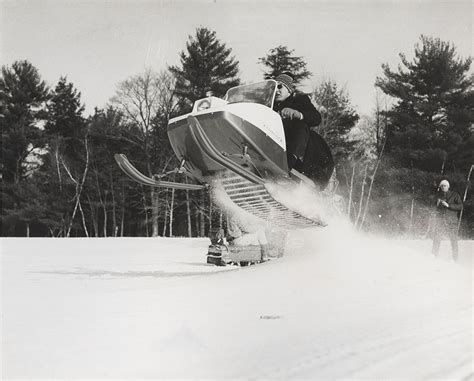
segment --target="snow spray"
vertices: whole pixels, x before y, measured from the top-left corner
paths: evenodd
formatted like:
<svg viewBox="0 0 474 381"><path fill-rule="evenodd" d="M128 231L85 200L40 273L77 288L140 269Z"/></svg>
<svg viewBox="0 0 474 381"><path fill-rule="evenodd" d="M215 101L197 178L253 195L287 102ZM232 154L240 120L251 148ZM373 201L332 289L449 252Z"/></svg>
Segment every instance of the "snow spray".
<svg viewBox="0 0 474 381"><path fill-rule="evenodd" d="M364 264L368 267L384 258L388 260L401 260L406 264L422 255L427 260L432 260L428 249L424 248L428 244L420 241L417 245L420 249L408 249L402 240L393 239L388 242L385 236L359 231L348 218L341 206L342 200L341 196L318 191L304 184L293 184L282 182L271 182L264 185L275 200L303 215L312 218L318 218L324 221L328 226L288 231L285 252L285 256L311 255L313 257L331 257L331 263L338 261L358 261L357 267ZM236 217L247 232L251 233L259 231L263 227L267 229L271 228L271 222L264 221L241 209L231 200L222 187L216 186L212 189L215 202L230 216Z"/></svg>

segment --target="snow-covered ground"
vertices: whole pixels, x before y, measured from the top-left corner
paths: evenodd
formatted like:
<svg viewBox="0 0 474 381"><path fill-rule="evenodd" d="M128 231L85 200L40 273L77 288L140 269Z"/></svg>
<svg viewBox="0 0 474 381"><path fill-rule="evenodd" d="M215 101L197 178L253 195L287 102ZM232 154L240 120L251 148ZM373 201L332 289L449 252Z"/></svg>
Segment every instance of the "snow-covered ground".
<svg viewBox="0 0 474 381"><path fill-rule="evenodd" d="M118 239L1 239L2 378L37 378L206 379L428 379L473 380L473 241L460 241L460 261L451 261L449 243L443 242L441 256L435 260L430 254L430 241L402 241L363 236L333 225L327 228L291 233L284 258L249 267L214 267L205 263L208 239L165 239L122 238Z"/></svg>

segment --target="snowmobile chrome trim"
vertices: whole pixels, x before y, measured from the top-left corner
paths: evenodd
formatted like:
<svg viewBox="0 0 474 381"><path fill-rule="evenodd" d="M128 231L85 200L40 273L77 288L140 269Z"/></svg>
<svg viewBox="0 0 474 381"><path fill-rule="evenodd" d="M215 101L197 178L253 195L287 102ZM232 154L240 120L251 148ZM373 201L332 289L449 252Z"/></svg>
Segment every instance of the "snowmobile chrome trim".
<svg viewBox="0 0 474 381"><path fill-rule="evenodd" d="M135 167L130 163L127 157L123 154L115 154L114 157L118 165L127 176L136 182L148 186L168 188L182 190L199 190L203 189L207 187L207 185L190 184L186 184L174 182L165 181L153 179L147 176L142 173Z"/></svg>

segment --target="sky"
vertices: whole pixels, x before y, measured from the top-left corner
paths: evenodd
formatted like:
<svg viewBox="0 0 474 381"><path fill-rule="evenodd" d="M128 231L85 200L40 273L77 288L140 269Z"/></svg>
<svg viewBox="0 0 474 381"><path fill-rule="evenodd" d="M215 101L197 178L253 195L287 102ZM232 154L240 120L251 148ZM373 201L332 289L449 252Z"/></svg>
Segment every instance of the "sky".
<svg viewBox="0 0 474 381"><path fill-rule="evenodd" d="M388 63L393 70L400 62L399 53L405 53L410 60L421 33L455 43L459 56L465 58L472 55L472 25L473 7L471 1L368 1L356 0L334 1L286 1L184 0L180 1L106 0L0 0L0 64L9 66L16 60L28 59L38 70L43 78L52 88L63 75L80 91L87 113L91 113L94 107L104 107L115 92L118 83L151 67L158 71L179 63L179 53L185 49L188 37L194 35L197 27L206 27L216 32L217 38L232 49L232 53L239 62L241 80L245 83L262 80L264 67L257 60L267 55L270 49L283 45L305 60L313 76L303 84L302 90L309 91L323 80L331 79L346 89L353 106L359 113L371 113L375 103L375 78L382 75L381 64Z"/></svg>

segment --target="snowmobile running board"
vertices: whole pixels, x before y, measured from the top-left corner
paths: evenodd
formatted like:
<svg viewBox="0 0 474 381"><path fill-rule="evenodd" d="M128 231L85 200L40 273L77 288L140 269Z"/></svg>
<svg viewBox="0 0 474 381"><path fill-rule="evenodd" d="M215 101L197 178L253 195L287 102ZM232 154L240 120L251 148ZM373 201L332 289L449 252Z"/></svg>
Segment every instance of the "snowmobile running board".
<svg viewBox="0 0 474 381"><path fill-rule="evenodd" d="M132 165L124 154L115 154L114 157L118 165L123 172L130 178L136 182L144 185L156 187L160 187L183 190L199 190L204 189L207 185L190 184L186 184L166 181L156 180L149 177L140 172L137 168Z"/></svg>

